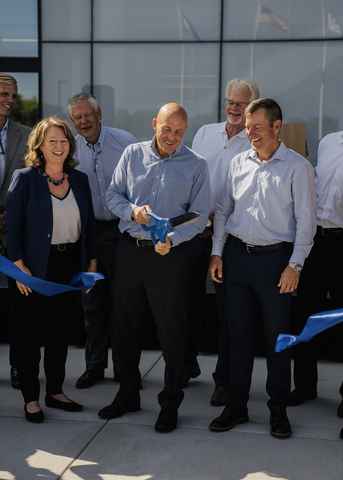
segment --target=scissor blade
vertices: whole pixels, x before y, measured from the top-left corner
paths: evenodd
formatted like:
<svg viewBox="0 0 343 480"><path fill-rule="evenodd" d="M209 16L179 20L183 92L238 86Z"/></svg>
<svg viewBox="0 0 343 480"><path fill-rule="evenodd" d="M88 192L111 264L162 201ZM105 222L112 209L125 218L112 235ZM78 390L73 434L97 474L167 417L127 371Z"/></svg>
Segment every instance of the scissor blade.
<svg viewBox="0 0 343 480"><path fill-rule="evenodd" d="M190 212L183 214L169 219L170 222L173 229L174 228L191 224L195 222L199 219L201 215L199 213L195 212Z"/></svg>

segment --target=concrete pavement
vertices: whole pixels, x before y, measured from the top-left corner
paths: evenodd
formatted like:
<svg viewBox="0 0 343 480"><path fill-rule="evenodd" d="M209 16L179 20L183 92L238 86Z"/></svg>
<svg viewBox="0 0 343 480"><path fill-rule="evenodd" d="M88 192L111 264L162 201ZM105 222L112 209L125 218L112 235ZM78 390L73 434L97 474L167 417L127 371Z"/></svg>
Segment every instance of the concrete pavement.
<svg viewBox="0 0 343 480"><path fill-rule="evenodd" d="M265 359L256 357L249 406L250 421L227 432L215 433L208 429L209 422L221 413L222 407L212 407L209 403L213 390L212 372L216 361L215 355L200 355L199 359L202 375L188 384L184 401L179 410L178 429L168 434L159 434L154 431L154 425L160 409L156 397L162 386L164 364L160 351L145 351L142 356L141 369L143 380L141 412L129 413L118 419L106 421L97 416L98 410L112 402L119 385L110 378L110 368L106 372L106 379L87 390L77 390L74 383L84 369L84 350L70 346L64 392L74 400L84 405L83 412L71 413L44 407L44 378L41 374L41 401L45 414L45 421L41 424L31 424L25 420L21 392L10 387L7 345L0 345L0 479L13 480L51 479L76 480L145 480L149 479L160 480L272 480L343 480L343 442L339 437L343 422L335 413L341 400L338 390L343 378L343 365L326 361L319 363L319 398L287 410L294 434L286 440L275 439L269 433L269 413L266 405L267 397L265 390L266 372Z"/></svg>

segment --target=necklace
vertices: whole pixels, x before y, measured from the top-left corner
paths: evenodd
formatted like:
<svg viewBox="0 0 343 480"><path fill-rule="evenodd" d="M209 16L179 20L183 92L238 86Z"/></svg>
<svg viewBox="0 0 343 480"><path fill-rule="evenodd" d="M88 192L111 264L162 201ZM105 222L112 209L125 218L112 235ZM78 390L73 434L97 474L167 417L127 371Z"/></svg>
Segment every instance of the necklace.
<svg viewBox="0 0 343 480"><path fill-rule="evenodd" d="M56 186L57 186L61 185L64 181L65 179L65 173L63 170L63 175L61 180L56 180L52 178L48 175L46 171L45 170L45 175L49 182Z"/></svg>

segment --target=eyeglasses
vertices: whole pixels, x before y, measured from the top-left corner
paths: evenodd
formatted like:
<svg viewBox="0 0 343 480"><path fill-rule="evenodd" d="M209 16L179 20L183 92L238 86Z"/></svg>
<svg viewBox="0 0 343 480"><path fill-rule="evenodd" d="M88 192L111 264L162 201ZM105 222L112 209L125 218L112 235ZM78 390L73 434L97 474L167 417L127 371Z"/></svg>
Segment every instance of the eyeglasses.
<svg viewBox="0 0 343 480"><path fill-rule="evenodd" d="M97 163L98 159L98 157L102 151L98 151L97 153L96 151L93 159L93 168L94 172L97 172L99 168L99 164Z"/></svg>
<svg viewBox="0 0 343 480"><path fill-rule="evenodd" d="M250 103L238 102L234 102L230 100L225 99L225 102L230 108L234 106L235 104L237 108L242 108L244 106L248 106L249 104Z"/></svg>

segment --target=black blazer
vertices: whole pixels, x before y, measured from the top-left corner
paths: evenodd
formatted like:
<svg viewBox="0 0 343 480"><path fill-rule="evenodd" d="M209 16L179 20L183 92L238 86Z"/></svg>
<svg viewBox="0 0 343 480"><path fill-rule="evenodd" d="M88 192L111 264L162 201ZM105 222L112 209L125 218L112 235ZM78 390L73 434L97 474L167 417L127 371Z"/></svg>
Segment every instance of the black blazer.
<svg viewBox="0 0 343 480"><path fill-rule="evenodd" d="M51 196L47 181L43 175L44 171L40 168L34 167L29 167L15 171L8 191L6 223L6 236L8 257L13 262L23 259L25 265L35 277L45 279L49 257L53 226L53 217ZM68 169L69 181L79 208L81 220L81 259L82 271L86 271L88 261L97 257L96 249L97 243L97 229L93 209L90 189L87 175L74 169Z"/></svg>

